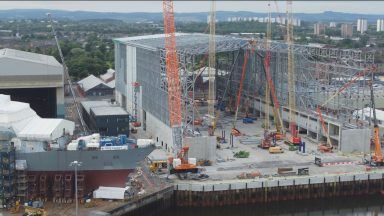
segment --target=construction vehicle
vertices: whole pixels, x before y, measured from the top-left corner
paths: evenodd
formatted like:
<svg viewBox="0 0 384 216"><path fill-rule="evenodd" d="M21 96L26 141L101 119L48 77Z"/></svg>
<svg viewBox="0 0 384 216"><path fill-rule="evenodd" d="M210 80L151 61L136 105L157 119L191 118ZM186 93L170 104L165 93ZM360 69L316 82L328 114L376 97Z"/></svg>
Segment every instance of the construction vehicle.
<svg viewBox="0 0 384 216"><path fill-rule="evenodd" d="M20 209L20 202L18 199L15 203L15 206L10 209L10 213L12 214L16 214L19 213Z"/></svg>
<svg viewBox="0 0 384 216"><path fill-rule="evenodd" d="M33 216L46 216L46 212L45 208L40 208L28 206L25 206L25 211L24 215Z"/></svg>
<svg viewBox="0 0 384 216"><path fill-rule="evenodd" d="M273 147L269 147L268 151L270 151L268 152L272 154L279 153L284 153L284 151L282 147L280 146L271 146Z"/></svg>
<svg viewBox="0 0 384 216"><path fill-rule="evenodd" d="M173 0L163 0L163 16L165 39L166 63L166 73L168 85L168 108L170 120L170 125L172 129L173 145L173 154L179 158L177 159L169 158L168 163L170 174L175 173L197 172L196 164L189 164L188 157L187 158L189 147L186 146L182 148L183 131L182 126L181 95L181 88L179 70L178 71L179 65L176 46L175 26ZM176 163L178 160L180 160L180 164Z"/></svg>
<svg viewBox="0 0 384 216"><path fill-rule="evenodd" d="M192 163L189 161L188 154L189 148L188 146L184 146L180 152L177 158L177 159L170 158L169 164L171 165L170 170L170 174L177 173L185 173L189 172L193 173L197 173L198 169L196 165L196 163Z"/></svg>
<svg viewBox="0 0 384 216"><path fill-rule="evenodd" d="M70 76L67 65L66 65L64 57L61 49L60 44L58 40L57 34L55 30L51 14L49 13L47 13L48 20L50 24L51 30L55 40L57 46L64 72L64 75L66 79L69 86L72 97L77 113L78 117L80 121L81 128L83 133L86 135L89 133L89 130L85 122L81 112L80 109L76 94L75 94Z"/></svg>
<svg viewBox="0 0 384 216"><path fill-rule="evenodd" d="M266 116L264 126L265 132L264 137L261 141L260 146L265 149L271 147L271 139L273 139L275 145L276 140L281 140L285 138L285 133L280 114L280 106L275 92L275 88L270 71L270 60L271 56L270 51L271 29L271 14L269 10L268 17L269 17L267 25L267 36L265 41L266 51L266 55L265 57L260 54L258 54L263 61L262 67L265 73L266 79L267 80L266 84L265 99L266 103L265 104ZM269 132L269 106L271 96L272 98L272 104L273 110L274 120L276 131ZM267 5L270 7L270 4Z"/></svg>
<svg viewBox="0 0 384 216"><path fill-rule="evenodd" d="M276 145L276 139L275 134L271 133L267 130L265 128L264 132L264 136L259 145L260 148L267 149Z"/></svg>
<svg viewBox="0 0 384 216"><path fill-rule="evenodd" d="M375 147L374 152L371 156L370 166L383 166L384 164L384 160L382 150L381 151L380 133L376 114L375 103L373 88L373 72L372 74L372 78L370 84L370 92L371 106L373 114L373 120L374 126L373 133L374 131L373 137L374 149Z"/></svg>

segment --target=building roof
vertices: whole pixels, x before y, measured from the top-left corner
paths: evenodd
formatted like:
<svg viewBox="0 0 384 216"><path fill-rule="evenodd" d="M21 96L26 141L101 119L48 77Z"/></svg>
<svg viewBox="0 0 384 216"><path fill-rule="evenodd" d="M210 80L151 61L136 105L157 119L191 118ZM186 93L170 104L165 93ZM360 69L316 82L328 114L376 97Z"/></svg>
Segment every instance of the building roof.
<svg viewBox="0 0 384 216"><path fill-rule="evenodd" d="M0 88L34 88L63 87L64 85L63 66L52 56L45 55L5 48L0 50L0 66L1 70L0 77Z"/></svg>
<svg viewBox="0 0 384 216"><path fill-rule="evenodd" d="M113 69L108 69L106 73L101 75L100 76L101 80L103 80L105 82L111 79L111 77L112 79L115 73L115 70Z"/></svg>
<svg viewBox="0 0 384 216"><path fill-rule="evenodd" d="M6 48L0 50L0 58L10 58L18 60L27 61L28 61L41 64L55 66L61 67L61 64L52 56L45 55L36 53L22 51L13 49Z"/></svg>
<svg viewBox="0 0 384 216"><path fill-rule="evenodd" d="M88 91L93 88L101 84L106 86L109 87L109 86L104 83L101 79L91 74L87 77L77 82L80 86L85 92Z"/></svg>
<svg viewBox="0 0 384 216"><path fill-rule="evenodd" d="M115 82L116 84L115 80L115 79L105 84L111 88L115 89Z"/></svg>
<svg viewBox="0 0 384 216"><path fill-rule="evenodd" d="M94 115L99 116L104 116L121 115L128 115L128 113L122 108L118 106L102 106L98 107L92 107L91 110L94 114Z"/></svg>
<svg viewBox="0 0 384 216"><path fill-rule="evenodd" d="M91 108L107 106L109 106L109 101L104 100L102 101L82 101L81 104L88 114L90 113Z"/></svg>
<svg viewBox="0 0 384 216"><path fill-rule="evenodd" d="M207 53L209 46L209 34L191 33L176 33L176 44L178 51L185 52L192 54L200 54ZM139 47L156 50L157 49L164 49L165 45L164 34L156 34L154 35L149 35L132 37L120 38L114 39L114 41L132 46ZM248 40L233 36L228 36L216 35L215 39L216 45L216 52L220 52L233 51L245 46L248 44Z"/></svg>
<svg viewBox="0 0 384 216"><path fill-rule="evenodd" d="M109 101L103 100L101 101L82 101L81 103L84 108L89 115L91 111L96 115L98 116L113 115L128 115L128 114L124 109L119 106L115 104L111 104Z"/></svg>

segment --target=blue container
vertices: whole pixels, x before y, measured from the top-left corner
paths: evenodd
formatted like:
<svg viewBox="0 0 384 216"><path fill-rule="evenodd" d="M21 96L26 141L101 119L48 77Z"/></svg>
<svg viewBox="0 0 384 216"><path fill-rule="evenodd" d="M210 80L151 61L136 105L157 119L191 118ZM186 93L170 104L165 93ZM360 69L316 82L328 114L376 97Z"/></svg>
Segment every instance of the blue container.
<svg viewBox="0 0 384 216"><path fill-rule="evenodd" d="M78 149L81 150L85 149L86 145L84 140L79 140L78 143Z"/></svg>
<svg viewBox="0 0 384 216"><path fill-rule="evenodd" d="M28 206L32 207L33 203L32 201L28 201Z"/></svg>
<svg viewBox="0 0 384 216"><path fill-rule="evenodd" d="M114 146L116 145L116 141L117 140L108 138L104 138L100 140L100 145L103 146Z"/></svg>
<svg viewBox="0 0 384 216"><path fill-rule="evenodd" d="M121 145L125 145L127 142L127 135L122 134L118 136L119 138L119 142Z"/></svg>
<svg viewBox="0 0 384 216"><path fill-rule="evenodd" d="M135 144L138 142L134 139L129 139L129 138L125 141L127 141L127 144Z"/></svg>

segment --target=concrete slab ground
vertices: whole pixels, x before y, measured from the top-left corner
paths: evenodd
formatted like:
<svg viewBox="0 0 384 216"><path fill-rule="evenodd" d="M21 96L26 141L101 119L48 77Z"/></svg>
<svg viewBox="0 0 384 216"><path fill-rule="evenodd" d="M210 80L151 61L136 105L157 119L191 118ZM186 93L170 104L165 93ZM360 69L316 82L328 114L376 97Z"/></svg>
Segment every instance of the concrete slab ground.
<svg viewBox="0 0 384 216"><path fill-rule="evenodd" d="M306 154L302 155L295 151L289 151L289 146L282 141L277 141L277 145L281 146L284 150L284 153L278 154L270 154L267 149L262 149L258 147L259 142L263 136L263 128L261 127L264 120L259 119L250 124L244 124L241 119L236 121L236 128L244 135L233 138L234 143L232 148L229 143L229 136L232 128L233 116L229 116L221 119L221 123L222 128L217 128L215 132L215 136L221 136L224 129L226 136L226 143L220 144L220 149L217 150L215 164L211 166L207 166L203 167L205 174L209 175L211 180L215 181L220 180L230 180L237 179L238 175L244 172L250 172L259 171L261 175L276 176L278 168L287 167L292 167L295 172L299 168L308 167L310 175L335 174L363 171L367 168L362 163L363 153L349 154L344 154L338 151L331 153L322 153L317 151L317 143L303 135L301 135L302 140L306 143ZM341 165L332 165L321 167L314 164L315 157L320 157L323 162L351 162ZM249 158L234 158L233 154L241 150L250 152ZM248 142L241 142L248 139ZM206 133L201 128L202 133Z"/></svg>

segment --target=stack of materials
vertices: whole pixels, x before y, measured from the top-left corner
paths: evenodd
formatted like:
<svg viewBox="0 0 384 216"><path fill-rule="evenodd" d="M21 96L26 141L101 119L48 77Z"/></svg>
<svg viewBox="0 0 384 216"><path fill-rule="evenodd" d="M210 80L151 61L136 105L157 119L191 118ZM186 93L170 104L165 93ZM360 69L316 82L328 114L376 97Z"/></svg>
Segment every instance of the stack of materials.
<svg viewBox="0 0 384 216"><path fill-rule="evenodd" d="M93 192L93 196L94 198L105 199L120 199L120 200L124 199L124 195L126 190L125 188L115 187L106 187L100 186L98 189Z"/></svg>

